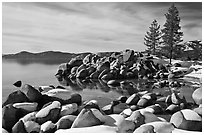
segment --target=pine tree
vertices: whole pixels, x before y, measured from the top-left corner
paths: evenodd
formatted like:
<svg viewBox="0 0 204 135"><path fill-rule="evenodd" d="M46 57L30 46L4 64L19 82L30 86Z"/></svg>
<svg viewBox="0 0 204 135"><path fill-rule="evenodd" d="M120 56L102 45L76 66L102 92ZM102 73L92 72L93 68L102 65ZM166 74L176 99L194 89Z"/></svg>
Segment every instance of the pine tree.
<svg viewBox="0 0 204 135"><path fill-rule="evenodd" d="M179 43L183 41L181 38L182 38L183 34L183 32L180 32L181 27L180 27L179 23L180 23L179 11L177 9L174 5L175 4L172 4L168 11L169 12L165 14L166 20L166 21L164 25L164 28L160 31L162 31L162 37L164 45L163 50L164 48L164 52L167 51L169 55L170 60L170 64L171 62L172 56L174 52L174 50Z"/></svg>
<svg viewBox="0 0 204 135"><path fill-rule="evenodd" d="M150 30L147 32L146 33L144 40L145 42L144 43L148 48L147 47L147 52L149 52L151 54L156 54L158 45L160 44L161 34L160 30L159 32L160 26L157 22L158 21L154 20L149 28Z"/></svg>

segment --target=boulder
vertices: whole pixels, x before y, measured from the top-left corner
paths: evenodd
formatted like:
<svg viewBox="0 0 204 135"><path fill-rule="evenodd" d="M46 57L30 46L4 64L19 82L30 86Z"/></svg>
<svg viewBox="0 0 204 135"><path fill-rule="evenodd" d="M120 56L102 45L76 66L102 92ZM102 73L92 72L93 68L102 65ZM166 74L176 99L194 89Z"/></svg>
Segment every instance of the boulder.
<svg viewBox="0 0 204 135"><path fill-rule="evenodd" d="M19 122L18 121L22 116L20 109L18 109L12 106L14 105L11 104L9 104L5 106L2 108L2 127L9 132L13 131L12 130L12 127L17 123L15 122Z"/></svg>
<svg viewBox="0 0 204 135"><path fill-rule="evenodd" d="M44 123L43 123L40 128L40 132L43 133L54 133L56 130L56 125L51 122L52 121L48 121Z"/></svg>
<svg viewBox="0 0 204 135"><path fill-rule="evenodd" d="M127 109L125 109L119 114L122 115L126 118L130 116L131 115L133 111L129 108Z"/></svg>
<svg viewBox="0 0 204 135"><path fill-rule="evenodd" d="M91 80L92 79L98 79L98 77L100 73L98 71L96 71L94 72L90 75Z"/></svg>
<svg viewBox="0 0 204 135"><path fill-rule="evenodd" d="M192 110L188 109L184 109L175 113L171 116L170 123L174 124L175 127L181 129L191 131L202 131L202 119L197 113Z"/></svg>
<svg viewBox="0 0 204 135"><path fill-rule="evenodd" d="M117 131L117 133L133 133L136 127L135 123L132 121L127 120L123 120L118 126Z"/></svg>
<svg viewBox="0 0 204 135"><path fill-rule="evenodd" d="M78 109L78 105L76 103L72 103L72 104L63 105L61 108L60 116L62 117L66 115L69 115L77 111Z"/></svg>
<svg viewBox="0 0 204 135"><path fill-rule="evenodd" d="M101 63L97 66L97 70L100 74L103 70L107 69L108 71L110 68L110 62L108 61L106 61Z"/></svg>
<svg viewBox="0 0 204 135"><path fill-rule="evenodd" d="M33 102L37 102L42 98L42 94L36 89L30 85L29 84L25 84L22 88L21 91L26 95L29 100L29 101Z"/></svg>
<svg viewBox="0 0 204 135"><path fill-rule="evenodd" d="M34 102L32 103L26 102L22 102L24 103L15 103L14 102L13 107L18 108L20 108L27 111L28 112L32 112L37 110L38 103Z"/></svg>
<svg viewBox="0 0 204 135"><path fill-rule="evenodd" d="M2 107L3 107L8 104L19 103L24 102L28 102L29 100L25 94L19 90L18 90L16 91L15 91L10 94L9 95L4 103L3 103Z"/></svg>
<svg viewBox="0 0 204 135"><path fill-rule="evenodd" d="M116 99L122 103L125 103L126 102L128 98L125 96L121 96Z"/></svg>
<svg viewBox="0 0 204 135"><path fill-rule="evenodd" d="M193 109L193 111L194 111L202 117L202 106L200 106L198 107Z"/></svg>
<svg viewBox="0 0 204 135"><path fill-rule="evenodd" d="M24 122L21 120L19 120L12 128L12 133L27 133L26 128L25 130Z"/></svg>
<svg viewBox="0 0 204 135"><path fill-rule="evenodd" d="M18 81L13 84L13 85L20 88L22 86L22 82L20 81Z"/></svg>
<svg viewBox="0 0 204 135"><path fill-rule="evenodd" d="M25 116L20 119L21 120L25 123L25 122L30 121L35 121L37 112L32 112L25 115Z"/></svg>
<svg viewBox="0 0 204 135"><path fill-rule="evenodd" d="M150 112L154 114L159 114L163 113L163 110L161 106L162 105L156 104L149 106L145 108L145 110Z"/></svg>
<svg viewBox="0 0 204 135"><path fill-rule="evenodd" d="M138 101L140 100L140 96L139 95L135 93L136 94L132 94L126 101L126 104L131 105L137 105Z"/></svg>
<svg viewBox="0 0 204 135"><path fill-rule="evenodd" d="M106 125L114 127L118 127L121 122L125 120L125 119L122 115L116 114L113 114L109 115L105 115L105 123L102 125Z"/></svg>
<svg viewBox="0 0 204 135"><path fill-rule="evenodd" d="M98 79L101 79L104 75L109 73L110 71L110 69L105 69L99 74Z"/></svg>
<svg viewBox="0 0 204 135"><path fill-rule="evenodd" d="M71 115L68 115L61 117L56 124L58 130L59 129L67 129L71 128L72 125L77 116Z"/></svg>
<svg viewBox="0 0 204 135"><path fill-rule="evenodd" d="M197 89L193 92L192 97L193 99L196 104L198 105L202 104L202 87Z"/></svg>
<svg viewBox="0 0 204 135"><path fill-rule="evenodd" d="M172 104L168 106L165 111L168 113L171 113L172 114L176 112L181 110L180 105Z"/></svg>
<svg viewBox="0 0 204 135"><path fill-rule="evenodd" d="M107 86L108 85L115 87L120 86L120 82L116 80L110 80L107 82Z"/></svg>
<svg viewBox="0 0 204 135"><path fill-rule="evenodd" d="M88 74L89 77L92 73L96 71L96 68L92 66L91 66L87 68Z"/></svg>
<svg viewBox="0 0 204 135"><path fill-rule="evenodd" d="M122 55L123 57L123 62L126 62L132 60L134 56L134 51L132 50L126 49L128 50L123 51Z"/></svg>
<svg viewBox="0 0 204 135"><path fill-rule="evenodd" d="M88 70L84 69L80 70L76 75L76 78L84 79L85 78L88 76Z"/></svg>
<svg viewBox="0 0 204 135"><path fill-rule="evenodd" d="M58 119L60 114L61 106L60 102L56 101L53 102L40 110L41 111L37 112L36 117L36 122L40 124L42 124L46 122L47 121L52 121L53 123L57 122Z"/></svg>
<svg viewBox="0 0 204 135"><path fill-rule="evenodd" d="M25 128L28 134L29 133L39 133L40 131L40 125L37 123L33 121L28 121L24 123Z"/></svg>
<svg viewBox="0 0 204 135"><path fill-rule="evenodd" d="M74 67L72 67L71 72L72 75L75 75L77 71L78 67L76 66Z"/></svg>
<svg viewBox="0 0 204 135"><path fill-rule="evenodd" d="M113 75L110 73L108 73L104 75L100 78L103 80L109 80L113 79Z"/></svg>
<svg viewBox="0 0 204 135"><path fill-rule="evenodd" d="M83 60L83 64L86 64L87 65L91 63L92 61L92 54L89 54L85 56Z"/></svg>
<svg viewBox="0 0 204 135"><path fill-rule="evenodd" d="M154 128L152 125L143 125L139 127L132 133L155 133Z"/></svg>
<svg viewBox="0 0 204 135"><path fill-rule="evenodd" d="M87 127L94 126L102 124L102 123L93 113L91 109L82 109L82 110L74 121L71 127L72 128L76 128Z"/></svg>
<svg viewBox="0 0 204 135"><path fill-rule="evenodd" d="M69 62L68 64L72 67L79 66L82 64L83 64L83 60L78 57L74 57L76 58L72 58Z"/></svg>

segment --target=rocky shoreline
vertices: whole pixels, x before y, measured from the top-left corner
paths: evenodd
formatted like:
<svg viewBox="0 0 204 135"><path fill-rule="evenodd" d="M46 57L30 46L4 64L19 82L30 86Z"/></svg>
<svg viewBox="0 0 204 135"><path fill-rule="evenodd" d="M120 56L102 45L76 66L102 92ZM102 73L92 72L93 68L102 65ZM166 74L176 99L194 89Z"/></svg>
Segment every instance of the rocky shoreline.
<svg viewBox="0 0 204 135"><path fill-rule="evenodd" d="M57 80L68 79L73 80L78 79L84 82L91 79L96 79L103 80L109 87L129 87L135 89L131 83L126 79L150 79L157 80L152 84L151 89L157 89L165 87L169 89L169 94L165 95L146 90L140 91L136 91L128 96L121 96L113 100L108 104L101 107L99 101L91 99L88 101L84 101L83 97L76 91L53 86L35 87L28 84L22 85L20 81L14 84L19 90L12 92L2 106L2 132L17 133L71 133L76 132L91 133L179 133L202 132L202 84L197 85L191 96L194 103L190 103L186 98L177 88L183 87L185 84L173 79L182 78L190 74L196 73L201 70L201 66L197 63L193 62L176 62L172 65L163 59L130 50L124 50L124 51L113 53L109 56L99 56L95 54L89 54L83 58L79 57L72 58L68 63L64 63L60 65L56 75ZM169 115L168 120L160 116L162 115ZM118 79L124 79L120 82Z"/></svg>

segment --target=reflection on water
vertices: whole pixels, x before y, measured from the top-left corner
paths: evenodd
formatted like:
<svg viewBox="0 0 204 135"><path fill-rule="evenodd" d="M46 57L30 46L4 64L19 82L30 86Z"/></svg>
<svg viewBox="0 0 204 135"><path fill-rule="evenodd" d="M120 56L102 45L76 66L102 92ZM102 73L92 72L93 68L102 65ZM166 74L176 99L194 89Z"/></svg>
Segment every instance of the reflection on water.
<svg viewBox="0 0 204 135"><path fill-rule="evenodd" d="M68 78L63 78L63 77L61 78L57 78L59 82L62 86L67 86L71 89L77 91L81 91L85 89L96 90L100 90L107 93L107 92L111 91L115 91L122 95L131 95L137 92L142 91L150 91L152 87L152 86L155 81L151 80L138 79L130 80L117 80L124 83L119 84L121 85L117 87L115 87L108 85L107 86L107 81L98 79L94 80L90 79L83 80L79 79L76 79L72 80Z"/></svg>

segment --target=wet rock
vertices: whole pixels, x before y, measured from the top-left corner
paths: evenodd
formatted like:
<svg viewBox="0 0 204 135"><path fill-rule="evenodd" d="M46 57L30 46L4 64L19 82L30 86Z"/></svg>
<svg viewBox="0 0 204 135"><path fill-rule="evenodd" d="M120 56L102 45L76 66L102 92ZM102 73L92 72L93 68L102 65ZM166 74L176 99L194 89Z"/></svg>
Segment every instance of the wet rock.
<svg viewBox="0 0 204 135"><path fill-rule="evenodd" d="M26 84L22 87L21 91L26 95L29 100L29 101L36 102L37 102L41 99L42 95L39 91L30 85L29 84Z"/></svg>
<svg viewBox="0 0 204 135"><path fill-rule="evenodd" d="M83 79L86 78L88 75L88 71L85 69L80 70L77 74L76 77L77 78Z"/></svg>
<svg viewBox="0 0 204 135"><path fill-rule="evenodd" d="M20 88L22 84L22 82L20 81L18 81L13 84L13 85Z"/></svg>
<svg viewBox="0 0 204 135"><path fill-rule="evenodd" d="M121 103L125 103L126 102L128 98L125 96L120 96L117 100L121 102Z"/></svg>
<svg viewBox="0 0 204 135"><path fill-rule="evenodd" d="M104 70L99 74L98 79L100 79L106 74L110 72L110 69L106 69Z"/></svg>
<svg viewBox="0 0 204 135"><path fill-rule="evenodd" d="M68 115L61 117L56 124L58 130L59 129L67 129L71 128L72 125L77 116L71 115Z"/></svg>
<svg viewBox="0 0 204 135"><path fill-rule="evenodd" d="M72 67L71 72L72 75L75 75L77 71L78 67L76 66L74 67Z"/></svg>
<svg viewBox="0 0 204 135"><path fill-rule="evenodd" d="M201 131L202 129L202 119L197 113L192 110L188 109L184 109L184 110L179 111L175 113L171 116L170 123L173 123L175 126L176 127L180 129L191 131Z"/></svg>
<svg viewBox="0 0 204 135"><path fill-rule="evenodd" d="M135 93L136 94L132 94L126 101L126 104L131 105L137 105L138 101L140 100L140 96L139 95Z"/></svg>
<svg viewBox="0 0 204 135"><path fill-rule="evenodd" d="M25 94L19 90L17 91L15 91L10 94L9 95L6 100L3 104L2 107L4 107L6 105L14 103L28 102L29 100Z"/></svg>
<svg viewBox="0 0 204 135"><path fill-rule="evenodd" d="M133 121L125 120L124 120L118 125L117 132L120 133L133 133L136 127Z"/></svg>
<svg viewBox="0 0 204 135"><path fill-rule="evenodd" d="M103 80L109 80L113 79L113 75L110 73L104 75L100 78Z"/></svg>
<svg viewBox="0 0 204 135"><path fill-rule="evenodd" d="M110 80L106 83L109 85L115 87L120 86L120 82L116 80Z"/></svg>
<svg viewBox="0 0 204 135"><path fill-rule="evenodd" d="M43 133L54 133L56 130L56 125L51 122L52 121L48 121L44 123L43 123L40 128L40 132Z"/></svg>
<svg viewBox="0 0 204 135"><path fill-rule="evenodd" d="M51 97L55 97L63 100L67 100L71 98L72 91L64 89L51 89L53 90L49 90L48 92L43 93L43 95L47 95Z"/></svg>
<svg viewBox="0 0 204 135"><path fill-rule="evenodd" d="M61 116L69 115L77 111L78 109L78 105L76 103L72 103L72 104L63 105L61 108L60 116L63 117Z"/></svg>
<svg viewBox="0 0 204 135"><path fill-rule="evenodd" d="M124 110L122 110L124 111L119 114L122 115L126 118L130 116L131 115L133 111L129 108Z"/></svg>
<svg viewBox="0 0 204 135"><path fill-rule="evenodd" d="M9 132L13 131L12 130L12 128L16 123L16 121L17 123L20 117L21 119L22 115L20 109L14 108L12 104L9 104L5 106L2 108L2 127L8 131Z"/></svg>
<svg viewBox="0 0 204 135"><path fill-rule="evenodd" d="M20 119L21 120L25 123L25 122L30 121L35 121L37 112L32 112L25 115L25 116Z"/></svg>
<svg viewBox="0 0 204 135"><path fill-rule="evenodd" d="M38 103L34 102L32 103L26 102L22 102L24 103L15 103L14 102L13 107L18 108L20 108L27 111L28 112L32 112L37 110Z"/></svg>
<svg viewBox="0 0 204 135"><path fill-rule="evenodd" d="M37 123L33 121L28 121L24 123L25 128L28 133L39 133L40 131L40 125Z"/></svg>
<svg viewBox="0 0 204 135"><path fill-rule="evenodd" d="M102 124L100 120L97 118L96 117L91 110L92 109L83 109L79 114L75 120L74 121L71 128L75 128L86 127L94 126Z"/></svg>
<svg viewBox="0 0 204 135"><path fill-rule="evenodd" d="M36 122L40 124L46 123L45 122L50 120L51 121L55 123L55 121L56 123L58 119L60 114L61 106L60 102L56 101L53 102L40 110L36 115Z"/></svg>
<svg viewBox="0 0 204 135"><path fill-rule="evenodd" d="M132 111L135 111L139 109L139 106L137 105L131 105L130 108Z"/></svg>
<svg viewBox="0 0 204 135"><path fill-rule="evenodd" d="M195 103L198 105L202 104L202 88L199 88L197 89L193 92L192 97Z"/></svg>
<svg viewBox="0 0 204 135"><path fill-rule="evenodd" d="M92 59L92 54L88 54L88 56L87 54L85 58L84 56L83 63L83 64L87 64L86 65L91 63Z"/></svg>
<svg viewBox="0 0 204 135"><path fill-rule="evenodd" d="M12 128L12 133L27 133L26 128L25 130L24 122L21 120L19 120Z"/></svg>

